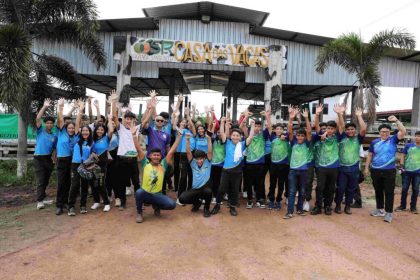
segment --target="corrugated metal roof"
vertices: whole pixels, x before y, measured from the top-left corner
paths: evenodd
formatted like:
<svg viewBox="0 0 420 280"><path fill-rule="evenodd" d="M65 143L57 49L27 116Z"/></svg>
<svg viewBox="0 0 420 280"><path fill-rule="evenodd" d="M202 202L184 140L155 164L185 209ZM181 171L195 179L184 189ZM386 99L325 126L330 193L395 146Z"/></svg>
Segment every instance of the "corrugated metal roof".
<svg viewBox="0 0 420 280"><path fill-rule="evenodd" d="M263 25L269 14L269 13L238 7L226 5L205 1L199 2L156 7L148 8L144 8L143 12L146 17L168 18L177 19L196 19L201 20L203 15L210 16L211 21L217 20L237 22L243 22L259 26Z"/></svg>
<svg viewBox="0 0 420 280"><path fill-rule="evenodd" d="M143 18L135 18L113 19L106 19L98 21L100 26L100 31L107 32L127 31L142 30L152 30L159 29L156 20L152 17L145 17Z"/></svg>

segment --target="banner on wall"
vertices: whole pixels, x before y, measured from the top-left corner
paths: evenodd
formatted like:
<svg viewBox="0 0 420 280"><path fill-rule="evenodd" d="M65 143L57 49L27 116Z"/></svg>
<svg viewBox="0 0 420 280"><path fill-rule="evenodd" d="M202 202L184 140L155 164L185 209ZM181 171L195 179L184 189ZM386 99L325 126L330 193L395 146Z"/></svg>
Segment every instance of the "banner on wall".
<svg viewBox="0 0 420 280"><path fill-rule="evenodd" d="M130 56L133 61L173 62L178 63L193 63L214 64L234 66L257 67L264 68L268 67L269 59L269 47L261 45L237 44L226 44L218 43L160 39L131 37L130 40ZM114 59L119 59L119 56L125 49L127 37L123 36L114 36Z"/></svg>

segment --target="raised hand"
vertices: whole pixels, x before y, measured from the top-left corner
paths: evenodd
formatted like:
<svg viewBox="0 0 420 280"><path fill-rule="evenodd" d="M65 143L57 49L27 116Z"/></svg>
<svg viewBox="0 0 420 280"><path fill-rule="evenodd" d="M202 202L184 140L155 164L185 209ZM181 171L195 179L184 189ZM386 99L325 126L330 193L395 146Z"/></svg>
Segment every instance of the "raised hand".
<svg viewBox="0 0 420 280"><path fill-rule="evenodd" d="M96 98L93 102L93 104L97 109L99 106L99 102Z"/></svg>
<svg viewBox="0 0 420 280"><path fill-rule="evenodd" d="M190 116L190 111L189 107L185 107L184 109L185 115Z"/></svg>
<svg viewBox="0 0 420 280"><path fill-rule="evenodd" d="M222 123L225 123L226 121L226 117L222 117L221 120Z"/></svg>
<svg viewBox="0 0 420 280"><path fill-rule="evenodd" d="M255 124L255 120L251 119L250 122L250 126L254 126Z"/></svg>
<svg viewBox="0 0 420 280"><path fill-rule="evenodd" d="M62 107L60 108L64 107L65 99L64 98L60 98L58 101L58 107Z"/></svg>
<svg viewBox="0 0 420 280"><path fill-rule="evenodd" d="M316 115L318 115L322 113L324 108L323 104L319 104L316 108Z"/></svg>
<svg viewBox="0 0 420 280"><path fill-rule="evenodd" d="M265 114L266 118L267 116L271 116L272 112L271 111L271 106L267 106L267 109L265 110Z"/></svg>
<svg viewBox="0 0 420 280"><path fill-rule="evenodd" d="M131 122L130 129L130 130L133 135L137 133L137 128L135 122Z"/></svg>
<svg viewBox="0 0 420 280"><path fill-rule="evenodd" d="M363 112L361 108L360 107L356 107L355 110L355 115L358 117L363 115Z"/></svg>
<svg viewBox="0 0 420 280"><path fill-rule="evenodd" d="M110 94L106 100L106 103L110 105L112 104L112 97Z"/></svg>
<svg viewBox="0 0 420 280"><path fill-rule="evenodd" d="M51 104L51 100L48 98L47 98L44 100L43 107L48 108Z"/></svg>
<svg viewBox="0 0 420 280"><path fill-rule="evenodd" d="M183 97L182 93L179 93L178 98L178 102L183 102L184 100L184 95Z"/></svg>
<svg viewBox="0 0 420 280"><path fill-rule="evenodd" d="M395 122L399 120L393 115L392 115L388 117L388 121L393 122Z"/></svg>
<svg viewBox="0 0 420 280"><path fill-rule="evenodd" d="M87 98L88 104L89 104L93 103L92 102L93 97L89 96L88 95L88 100Z"/></svg>
<svg viewBox="0 0 420 280"><path fill-rule="evenodd" d="M77 103L78 103L79 112L82 113L84 112L85 105L85 101L81 99L78 99Z"/></svg>
<svg viewBox="0 0 420 280"><path fill-rule="evenodd" d="M307 108L306 108L302 111L302 115L306 120L309 116L309 112Z"/></svg>
<svg viewBox="0 0 420 280"><path fill-rule="evenodd" d="M289 116L291 114L294 109L295 108L291 105L288 105L288 110Z"/></svg>
<svg viewBox="0 0 420 280"><path fill-rule="evenodd" d="M157 94L155 90L151 90L149 93L149 96L152 98L154 98Z"/></svg>
<svg viewBox="0 0 420 280"><path fill-rule="evenodd" d="M111 96L111 100L113 101L117 101L118 97L118 94L117 96L116 90L112 90L110 96Z"/></svg>
<svg viewBox="0 0 420 280"><path fill-rule="evenodd" d="M290 119L294 119L297 115L298 114L298 110L290 106L289 105L288 111L289 109L289 117Z"/></svg>

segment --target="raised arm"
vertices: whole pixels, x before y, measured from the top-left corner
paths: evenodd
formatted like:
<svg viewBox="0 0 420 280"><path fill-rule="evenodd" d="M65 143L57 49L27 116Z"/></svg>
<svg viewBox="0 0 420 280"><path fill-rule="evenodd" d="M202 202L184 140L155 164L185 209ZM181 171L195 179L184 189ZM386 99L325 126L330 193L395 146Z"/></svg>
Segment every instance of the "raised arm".
<svg viewBox="0 0 420 280"><path fill-rule="evenodd" d="M360 130L359 131L359 135L363 137L366 135L367 127L367 126L364 120L363 119L363 112L361 108L357 107L355 111L355 114L357 118Z"/></svg>
<svg viewBox="0 0 420 280"><path fill-rule="evenodd" d="M93 117L92 104L92 97L89 96L87 101L88 103L88 109L89 119L89 123L93 123L94 121Z"/></svg>
<svg viewBox="0 0 420 280"><path fill-rule="evenodd" d="M64 124L63 109L64 111L64 98L60 98L58 101L58 110L57 127L61 130L63 128Z"/></svg>
<svg viewBox="0 0 420 280"><path fill-rule="evenodd" d="M193 156L191 152L190 145L190 135L188 134L185 135L186 139L186 153L188 161L191 162L193 158Z"/></svg>
<svg viewBox="0 0 420 280"><path fill-rule="evenodd" d="M395 122L399 131L398 132L397 136L399 140L402 140L404 137L406 133L406 129L402 123L402 122L397 119L394 115L392 115L388 117L388 120L392 122Z"/></svg>
<svg viewBox="0 0 420 280"><path fill-rule="evenodd" d="M192 113L192 118L195 122L196 120L196 105L194 102L192 105L192 111L191 109Z"/></svg>
<svg viewBox="0 0 420 280"><path fill-rule="evenodd" d="M111 93L111 107L112 119L114 122L115 123L115 127L118 128L119 124L118 116L117 105L118 96L115 90L112 90Z"/></svg>
<svg viewBox="0 0 420 280"><path fill-rule="evenodd" d="M226 141L227 135L226 137L225 128L226 117L222 117L221 119L220 132L220 136L222 143L225 143Z"/></svg>
<svg viewBox="0 0 420 280"><path fill-rule="evenodd" d="M137 137L137 127L134 122L131 122L130 130L131 132L133 141L138 154L138 159L142 160L145 158L145 154L141 146L139 141L139 137Z"/></svg>
<svg viewBox="0 0 420 280"><path fill-rule="evenodd" d="M310 125L309 117L309 113L307 108L305 108L302 113L301 115L302 115L305 121L306 127L306 139L308 142L312 140L311 123Z"/></svg>
<svg viewBox="0 0 420 280"><path fill-rule="evenodd" d="M267 110L266 108L265 113L266 123L269 134L270 136L272 133L272 129L271 112L271 107L269 106L267 106Z"/></svg>
<svg viewBox="0 0 420 280"><path fill-rule="evenodd" d="M295 109L290 105L289 105L288 109L289 115L289 119L287 128L289 137L289 141L292 142L293 140L293 121L296 116L297 113Z"/></svg>
<svg viewBox="0 0 420 280"><path fill-rule="evenodd" d="M36 117L36 127L39 128L40 128L42 123L41 124L41 119L45 112L51 104L51 100L48 98L46 99L45 99L42 107L38 113Z"/></svg>
<svg viewBox="0 0 420 280"><path fill-rule="evenodd" d="M185 107L186 115L188 123L188 127L191 131L193 134L195 138L196 135L196 129L194 123L192 121L190 114L189 108L187 107Z"/></svg>
<svg viewBox="0 0 420 280"><path fill-rule="evenodd" d="M207 158L210 162L212 159L212 146L211 137L208 135L206 135L208 149L207 154Z"/></svg>
<svg viewBox="0 0 420 280"><path fill-rule="evenodd" d="M255 125L255 121L253 120L250 121L251 127L250 132L248 137L246 139L246 146L250 145L254 136Z"/></svg>
<svg viewBox="0 0 420 280"><path fill-rule="evenodd" d="M171 148L168 152L166 156L166 160L168 164L171 164L172 162L173 157L180 142L182 135L178 132L177 131L177 135L176 139Z"/></svg>
<svg viewBox="0 0 420 280"><path fill-rule="evenodd" d="M335 103L333 111L337 114L338 118L338 122L337 124L339 133L342 134L344 131L345 127L345 123L343 115L345 114L346 107L344 105L336 104Z"/></svg>
<svg viewBox="0 0 420 280"><path fill-rule="evenodd" d="M142 120L141 126L143 129L147 129L149 127L153 112L153 107L154 105L151 99L149 103L148 101L146 112L143 119Z"/></svg>
<svg viewBox="0 0 420 280"><path fill-rule="evenodd" d="M78 106L77 107L77 102L72 102L72 105L70 111L64 116L68 117L72 117L73 112L76 110Z"/></svg>
<svg viewBox="0 0 420 280"><path fill-rule="evenodd" d="M99 102L96 98L93 103L94 106L96 110L97 115L96 118L96 125L101 119L101 115L100 111Z"/></svg>
<svg viewBox="0 0 420 280"><path fill-rule="evenodd" d="M107 130L108 128L107 136L110 140L111 139L114 131L114 126L112 124L112 113L109 113L108 117Z"/></svg>
<svg viewBox="0 0 420 280"><path fill-rule="evenodd" d="M78 107L79 109L78 114L76 118L75 129L75 134L78 134L81 126L81 120L84 112L85 106L85 101L81 99L80 99L78 100L77 101Z"/></svg>
<svg viewBox="0 0 420 280"><path fill-rule="evenodd" d="M319 115L323 112L323 104L319 104L316 108L315 119L315 128L317 133L321 132L320 131L320 128L319 123L320 123L319 119Z"/></svg>
<svg viewBox="0 0 420 280"><path fill-rule="evenodd" d="M240 126L239 128L241 129L243 133L245 138L247 138L249 136L248 133L248 129L246 125L247 121L247 119L253 115L252 112L246 111L244 115L244 117L241 123L240 122Z"/></svg>

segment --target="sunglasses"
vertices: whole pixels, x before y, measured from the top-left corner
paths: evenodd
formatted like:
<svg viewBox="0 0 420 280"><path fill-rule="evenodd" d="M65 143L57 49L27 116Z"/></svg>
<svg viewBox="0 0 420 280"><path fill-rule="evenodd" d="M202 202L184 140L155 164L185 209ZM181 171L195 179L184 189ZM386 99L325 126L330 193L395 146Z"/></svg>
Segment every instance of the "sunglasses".
<svg viewBox="0 0 420 280"><path fill-rule="evenodd" d="M156 120L154 121L156 122L164 122L164 120L158 119Z"/></svg>

